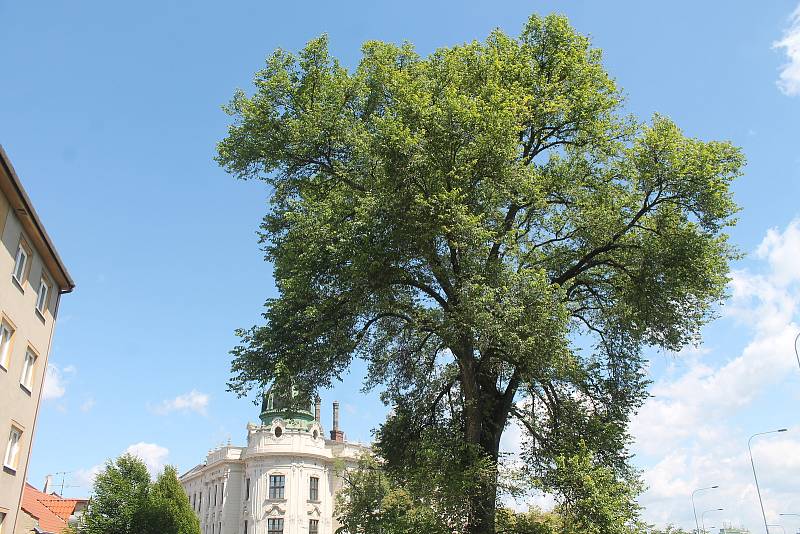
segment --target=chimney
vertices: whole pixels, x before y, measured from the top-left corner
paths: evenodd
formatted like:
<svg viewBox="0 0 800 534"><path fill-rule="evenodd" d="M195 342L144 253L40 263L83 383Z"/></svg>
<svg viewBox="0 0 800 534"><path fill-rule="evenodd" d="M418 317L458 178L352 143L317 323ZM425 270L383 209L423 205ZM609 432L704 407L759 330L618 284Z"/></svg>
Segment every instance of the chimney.
<svg viewBox="0 0 800 534"><path fill-rule="evenodd" d="M344 433L339 428L339 405L338 401L333 401L333 428L330 433L331 440L338 442L344 442Z"/></svg>
<svg viewBox="0 0 800 534"><path fill-rule="evenodd" d="M51 489L52 483L52 475L47 475L45 479L43 493L48 494L49 494Z"/></svg>
<svg viewBox="0 0 800 534"><path fill-rule="evenodd" d="M315 402L315 421L319 423L321 419L321 402L320 397L316 397Z"/></svg>

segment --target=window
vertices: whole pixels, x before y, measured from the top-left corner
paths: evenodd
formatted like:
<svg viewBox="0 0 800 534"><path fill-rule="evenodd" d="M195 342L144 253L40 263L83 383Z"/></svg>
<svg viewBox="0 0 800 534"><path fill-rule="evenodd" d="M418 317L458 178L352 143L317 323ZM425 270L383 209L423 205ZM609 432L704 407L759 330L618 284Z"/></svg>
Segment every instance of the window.
<svg viewBox="0 0 800 534"><path fill-rule="evenodd" d="M7 369L9 368L10 358L11 341L14 331L9 324L4 321L0 322L0 367Z"/></svg>
<svg viewBox="0 0 800 534"><path fill-rule="evenodd" d="M309 499L313 501L319 501L319 477L311 477L309 481L310 482L309 487Z"/></svg>
<svg viewBox="0 0 800 534"><path fill-rule="evenodd" d="M284 475L270 475L269 494L269 499L284 499L285 477ZM282 526L282 519L281 524Z"/></svg>
<svg viewBox="0 0 800 534"><path fill-rule="evenodd" d="M47 307L48 300L49 294L49 285L43 277L40 281L39 289L36 304L36 309L40 314L44 314Z"/></svg>
<svg viewBox="0 0 800 534"><path fill-rule="evenodd" d="M214 506L217 506L217 498L218 488L216 484L214 487Z"/></svg>
<svg viewBox="0 0 800 534"><path fill-rule="evenodd" d="M29 392L32 391L32 385L34 372L34 368L37 357L29 349L26 353L20 382L22 386L26 388Z"/></svg>
<svg viewBox="0 0 800 534"><path fill-rule="evenodd" d="M4 466L13 470L16 470L17 466L22 430L12 426L10 433L5 455Z"/></svg>
<svg viewBox="0 0 800 534"><path fill-rule="evenodd" d="M245 486L246 484L245 500L248 501L249 501L250 497L250 478L248 478L247 477Z"/></svg>
<svg viewBox="0 0 800 534"><path fill-rule="evenodd" d="M319 532L319 521L314 519L310 519L312 520L309 520L309 534L318 534Z"/></svg>
<svg viewBox="0 0 800 534"><path fill-rule="evenodd" d="M284 521L283 518L269 518L268 521L268 527L267 534L283 534L283 525Z"/></svg>
<svg viewBox="0 0 800 534"><path fill-rule="evenodd" d="M28 259L28 254L22 244L20 244L16 255L15 262L14 270L12 275L21 286L23 282Z"/></svg>
<svg viewBox="0 0 800 534"><path fill-rule="evenodd" d="M4 531L4 527L6 514L2 512L0 512L0 534Z"/></svg>
<svg viewBox="0 0 800 534"><path fill-rule="evenodd" d="M244 534L248 534L248 522L246 519L244 522Z"/></svg>

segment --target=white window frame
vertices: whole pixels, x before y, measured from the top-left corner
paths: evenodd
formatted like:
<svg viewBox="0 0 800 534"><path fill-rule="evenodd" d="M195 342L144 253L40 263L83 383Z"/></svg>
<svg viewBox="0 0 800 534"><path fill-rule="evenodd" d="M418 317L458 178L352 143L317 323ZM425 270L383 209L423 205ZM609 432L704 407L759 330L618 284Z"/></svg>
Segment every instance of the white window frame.
<svg viewBox="0 0 800 534"><path fill-rule="evenodd" d="M10 366L10 358L13 338L15 331L13 327L5 320L0 320L0 365L3 369L8 370Z"/></svg>
<svg viewBox="0 0 800 534"><path fill-rule="evenodd" d="M45 310L47 309L47 304L50 297L50 285L46 279L47 278L42 277L40 281L39 290L37 296L36 309L40 314L44 315Z"/></svg>
<svg viewBox="0 0 800 534"><path fill-rule="evenodd" d="M273 473L269 475L268 495L270 500L285 500L286 488L286 477L284 473ZM276 484L280 479L281 485Z"/></svg>
<svg viewBox="0 0 800 534"><path fill-rule="evenodd" d="M16 426L12 426L9 435L3 463L4 467L17 471L21 440L23 431Z"/></svg>
<svg viewBox="0 0 800 534"><path fill-rule="evenodd" d="M25 271L27 267L27 263L29 259L29 254L21 242L20 242L15 259L14 269L11 276L22 286L25 276ZM22 261L20 262L21 257Z"/></svg>
<svg viewBox="0 0 800 534"><path fill-rule="evenodd" d="M31 393L33 390L33 383L34 371L38 357L38 355L29 348L26 351L22 373L20 379L20 384Z"/></svg>

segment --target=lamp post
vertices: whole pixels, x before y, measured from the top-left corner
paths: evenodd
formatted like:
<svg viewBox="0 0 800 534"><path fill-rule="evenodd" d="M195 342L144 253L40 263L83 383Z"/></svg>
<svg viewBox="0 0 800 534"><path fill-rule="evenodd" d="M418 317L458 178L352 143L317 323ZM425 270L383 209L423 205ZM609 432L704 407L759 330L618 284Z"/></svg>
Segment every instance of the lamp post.
<svg viewBox="0 0 800 534"><path fill-rule="evenodd" d="M758 436L775 433L786 432L787 428L782 428L776 430L758 433L751 436L748 440L748 447L756 488L765 527L765 534L769 534L769 525L768 527L759 485L752 455L751 443L752 439Z"/></svg>
<svg viewBox="0 0 800 534"><path fill-rule="evenodd" d="M794 346L796 357L798 364L799 368L800 366L800 355L798 352L798 340L800 340L800 334L799 332L795 339Z"/></svg>
<svg viewBox="0 0 800 534"><path fill-rule="evenodd" d="M707 510L701 513L701 520L702 530L703 534L706 534L706 531L704 521L704 517L706 513L717 511L723 511L723 509L721 508L716 508L718 509L713 509Z"/></svg>
<svg viewBox="0 0 800 534"><path fill-rule="evenodd" d="M691 499L693 510L694 517L696 525L696 532L699 534L700 530L700 526L699 524L694 501L694 495L698 492L712 489L716 489L720 486L714 485L709 487L699 488L693 491L691 495Z"/></svg>

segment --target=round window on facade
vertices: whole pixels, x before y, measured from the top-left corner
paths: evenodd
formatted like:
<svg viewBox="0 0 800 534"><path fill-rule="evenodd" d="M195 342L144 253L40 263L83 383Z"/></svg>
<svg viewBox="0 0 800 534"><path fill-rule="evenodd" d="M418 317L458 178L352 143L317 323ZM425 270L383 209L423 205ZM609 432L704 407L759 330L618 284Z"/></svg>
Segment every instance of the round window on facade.
<svg viewBox="0 0 800 534"><path fill-rule="evenodd" d="M276 438L277 438L281 437L282 433L282 428L280 427L276 427L274 430L274 434Z"/></svg>

